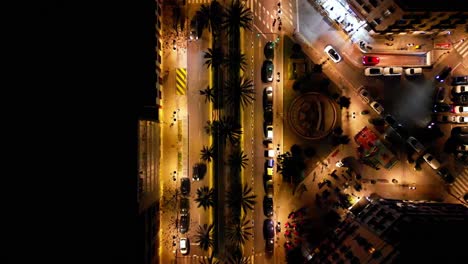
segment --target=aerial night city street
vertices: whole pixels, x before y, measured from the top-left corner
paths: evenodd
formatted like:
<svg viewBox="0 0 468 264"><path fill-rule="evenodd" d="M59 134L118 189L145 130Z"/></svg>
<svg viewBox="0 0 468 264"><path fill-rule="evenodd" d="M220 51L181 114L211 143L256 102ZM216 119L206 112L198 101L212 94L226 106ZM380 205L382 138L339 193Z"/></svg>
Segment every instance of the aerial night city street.
<svg viewBox="0 0 468 264"><path fill-rule="evenodd" d="M468 203L468 7L467 1L375 0L153 0L154 14L154 85L142 93L139 107L137 155L138 167L134 175L138 207L137 260L131 263L277 263L467 263Z"/></svg>

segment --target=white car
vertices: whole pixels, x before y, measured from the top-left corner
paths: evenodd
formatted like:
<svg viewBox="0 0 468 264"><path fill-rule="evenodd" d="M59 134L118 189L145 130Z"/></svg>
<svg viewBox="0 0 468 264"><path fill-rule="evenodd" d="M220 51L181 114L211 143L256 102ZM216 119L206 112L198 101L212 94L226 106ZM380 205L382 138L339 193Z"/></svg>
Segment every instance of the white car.
<svg viewBox="0 0 468 264"><path fill-rule="evenodd" d="M407 141L408 144L418 153L422 152L424 150L424 146L415 138L411 136L410 136Z"/></svg>
<svg viewBox="0 0 468 264"><path fill-rule="evenodd" d="M181 255L182 254L184 255L188 254L189 250L189 242L188 238L180 238L179 244L180 248Z"/></svg>
<svg viewBox="0 0 468 264"><path fill-rule="evenodd" d="M369 93L364 87L365 86L361 86L361 87L358 92L360 96L363 100L364 101L369 104L372 100L372 99Z"/></svg>
<svg viewBox="0 0 468 264"><path fill-rule="evenodd" d="M458 85L453 87L453 92L456 93L468 93L468 86L464 85Z"/></svg>
<svg viewBox="0 0 468 264"><path fill-rule="evenodd" d="M397 76L402 75L403 69L402 67L385 67L383 70L383 75L388 76Z"/></svg>
<svg viewBox="0 0 468 264"><path fill-rule="evenodd" d="M331 45L327 45L324 50L327 55L336 63L337 63L341 61L341 57Z"/></svg>
<svg viewBox="0 0 468 264"><path fill-rule="evenodd" d="M265 128L265 134L266 138L264 139L271 141L273 140L273 126L271 125L267 125Z"/></svg>
<svg viewBox="0 0 468 264"><path fill-rule="evenodd" d="M440 162L435 159L430 153L428 153L424 155L423 158L429 166L435 170L437 170L440 166Z"/></svg>
<svg viewBox="0 0 468 264"><path fill-rule="evenodd" d="M458 145L456 149L458 151L468 152L468 144L460 144L462 145Z"/></svg>
<svg viewBox="0 0 468 264"><path fill-rule="evenodd" d="M380 115L384 112L384 108L376 101L373 101L370 105L373 110L374 108L374 111Z"/></svg>
<svg viewBox="0 0 468 264"><path fill-rule="evenodd" d="M468 116L453 116L452 122L457 123L468 123Z"/></svg>
<svg viewBox="0 0 468 264"><path fill-rule="evenodd" d="M468 106L465 106L453 105L453 113L468 113Z"/></svg>
<svg viewBox="0 0 468 264"><path fill-rule="evenodd" d="M379 76L383 74L383 68L381 67L367 67L369 68L365 68L364 72L365 76Z"/></svg>
<svg viewBox="0 0 468 264"><path fill-rule="evenodd" d="M421 75L422 73L422 68L408 68L404 70L405 74L405 75L410 76Z"/></svg>

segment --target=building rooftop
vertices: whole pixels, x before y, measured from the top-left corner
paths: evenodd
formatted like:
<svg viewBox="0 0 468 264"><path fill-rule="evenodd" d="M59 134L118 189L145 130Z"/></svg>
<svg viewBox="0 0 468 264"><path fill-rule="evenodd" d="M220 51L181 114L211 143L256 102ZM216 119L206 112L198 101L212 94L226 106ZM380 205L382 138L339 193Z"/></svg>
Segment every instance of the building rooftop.
<svg viewBox="0 0 468 264"><path fill-rule="evenodd" d="M457 11L464 12L468 12L468 6L465 1L459 0L430 1L412 0L394 0L399 7L405 11L410 12L420 12L427 11L440 12L451 11L455 12Z"/></svg>

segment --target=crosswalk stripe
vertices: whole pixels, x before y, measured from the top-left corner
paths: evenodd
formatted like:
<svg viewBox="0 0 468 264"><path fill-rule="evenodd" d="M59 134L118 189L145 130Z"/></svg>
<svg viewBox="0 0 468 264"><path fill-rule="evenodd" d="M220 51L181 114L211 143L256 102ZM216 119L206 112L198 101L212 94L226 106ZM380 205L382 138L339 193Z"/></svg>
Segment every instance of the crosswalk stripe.
<svg viewBox="0 0 468 264"><path fill-rule="evenodd" d="M184 95L185 94L186 86L187 73L185 68L177 68L176 71L176 94L180 95Z"/></svg>
<svg viewBox="0 0 468 264"><path fill-rule="evenodd" d="M467 55L468 47L468 41L463 41L465 42L458 42L458 43L454 45L454 49L463 57L465 57Z"/></svg>

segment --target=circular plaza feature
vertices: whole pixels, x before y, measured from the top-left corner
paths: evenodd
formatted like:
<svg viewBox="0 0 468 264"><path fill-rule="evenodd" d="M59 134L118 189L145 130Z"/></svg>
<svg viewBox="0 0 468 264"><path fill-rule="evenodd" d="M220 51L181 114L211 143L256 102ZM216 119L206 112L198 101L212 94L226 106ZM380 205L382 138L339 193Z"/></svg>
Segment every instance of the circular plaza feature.
<svg viewBox="0 0 468 264"><path fill-rule="evenodd" d="M332 130L335 124L337 117L337 112L336 107L332 100L326 96L322 94L314 92L303 94L293 100L287 112L289 124L293 131L304 138L314 140L326 137Z"/></svg>

